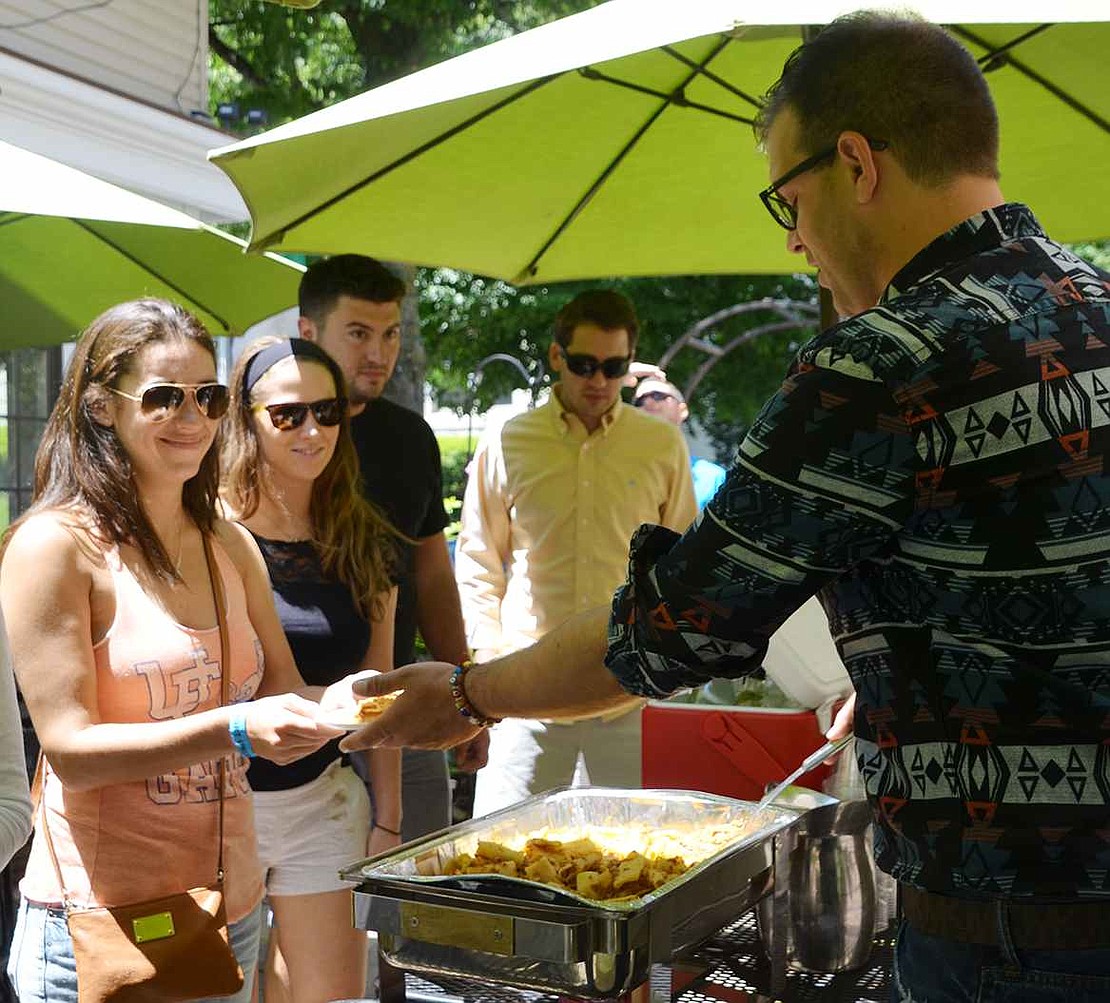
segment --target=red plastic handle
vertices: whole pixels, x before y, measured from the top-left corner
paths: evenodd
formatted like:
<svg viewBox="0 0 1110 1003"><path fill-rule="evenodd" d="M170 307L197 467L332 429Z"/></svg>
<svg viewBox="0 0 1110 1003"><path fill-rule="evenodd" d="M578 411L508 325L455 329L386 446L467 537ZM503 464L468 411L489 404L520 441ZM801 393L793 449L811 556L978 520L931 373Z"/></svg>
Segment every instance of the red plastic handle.
<svg viewBox="0 0 1110 1003"><path fill-rule="evenodd" d="M703 738L710 746L727 760L739 773L762 786L771 781L782 778L789 772L789 768L780 763L755 736L748 731L734 713L715 712L706 715L701 728Z"/></svg>

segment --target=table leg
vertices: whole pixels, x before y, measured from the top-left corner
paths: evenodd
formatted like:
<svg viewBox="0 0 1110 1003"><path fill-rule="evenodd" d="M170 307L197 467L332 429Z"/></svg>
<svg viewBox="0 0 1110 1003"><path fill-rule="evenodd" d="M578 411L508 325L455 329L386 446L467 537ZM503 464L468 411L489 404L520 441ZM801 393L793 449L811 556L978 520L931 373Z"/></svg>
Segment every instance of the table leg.
<svg viewBox="0 0 1110 1003"><path fill-rule="evenodd" d="M406 989L404 971L389 964L379 950L378 957L378 965L379 1003L406 1003Z"/></svg>

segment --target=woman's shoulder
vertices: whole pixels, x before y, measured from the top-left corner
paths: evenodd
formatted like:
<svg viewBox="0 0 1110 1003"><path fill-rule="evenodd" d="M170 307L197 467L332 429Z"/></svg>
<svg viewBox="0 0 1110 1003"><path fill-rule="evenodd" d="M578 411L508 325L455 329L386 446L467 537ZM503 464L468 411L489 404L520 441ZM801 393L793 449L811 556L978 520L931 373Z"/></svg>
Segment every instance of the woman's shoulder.
<svg viewBox="0 0 1110 1003"><path fill-rule="evenodd" d="M216 543L221 546L229 558L242 570L258 560L258 548L250 532L239 522L226 518L218 518L214 520L212 532Z"/></svg>
<svg viewBox="0 0 1110 1003"><path fill-rule="evenodd" d="M91 518L80 510L68 508L54 508L36 512L22 520L10 535L4 550L4 560L17 562L28 560L40 566L59 563L81 566L103 565L104 542L97 538Z"/></svg>

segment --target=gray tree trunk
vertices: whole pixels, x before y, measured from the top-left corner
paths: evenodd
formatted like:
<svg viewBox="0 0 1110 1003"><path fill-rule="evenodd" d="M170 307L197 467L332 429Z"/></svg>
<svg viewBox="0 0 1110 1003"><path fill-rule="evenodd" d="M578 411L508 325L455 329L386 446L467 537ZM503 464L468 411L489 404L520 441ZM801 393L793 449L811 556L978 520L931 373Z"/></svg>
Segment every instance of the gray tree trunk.
<svg viewBox="0 0 1110 1003"><path fill-rule="evenodd" d="M385 398L421 413L423 409L426 366L426 353L421 335L417 296L414 288L415 266L391 262L387 265L404 279L410 290L402 303L402 346L397 366L384 392Z"/></svg>

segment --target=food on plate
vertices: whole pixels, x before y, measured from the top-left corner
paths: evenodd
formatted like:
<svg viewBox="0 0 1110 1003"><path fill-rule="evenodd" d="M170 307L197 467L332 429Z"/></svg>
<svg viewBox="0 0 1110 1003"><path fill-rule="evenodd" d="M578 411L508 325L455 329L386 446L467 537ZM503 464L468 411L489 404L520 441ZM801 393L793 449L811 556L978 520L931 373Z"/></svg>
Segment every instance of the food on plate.
<svg viewBox="0 0 1110 1003"><path fill-rule="evenodd" d="M444 869L444 874L495 874L528 879L562 888L591 899L604 900L643 896L685 872L689 866L681 856L646 855L634 850L623 855L602 848L590 836L566 841L536 837L527 839L521 851L497 842L480 839L473 854L462 853L450 859Z"/></svg>
<svg viewBox="0 0 1110 1003"><path fill-rule="evenodd" d="M367 697L359 699L356 715L358 720L362 722L368 721L384 713L391 703L405 691L399 690L381 695Z"/></svg>

